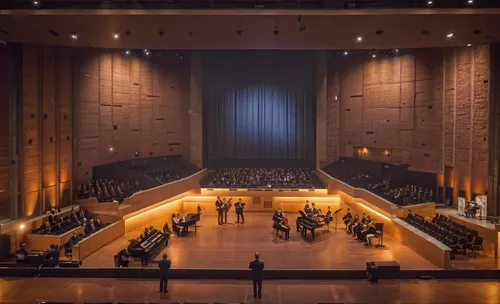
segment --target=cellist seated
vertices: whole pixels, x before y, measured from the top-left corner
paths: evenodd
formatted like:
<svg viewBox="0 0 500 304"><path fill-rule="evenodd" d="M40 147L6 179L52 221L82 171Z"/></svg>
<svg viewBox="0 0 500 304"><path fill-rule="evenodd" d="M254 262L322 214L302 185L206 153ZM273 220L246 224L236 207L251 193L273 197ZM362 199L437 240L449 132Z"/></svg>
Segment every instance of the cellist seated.
<svg viewBox="0 0 500 304"><path fill-rule="evenodd" d="M287 240L291 237L289 237L290 227L283 222L283 216L282 211L283 210L279 209L274 213L273 218L274 223L272 227L278 231L283 231L285 234L285 240Z"/></svg>

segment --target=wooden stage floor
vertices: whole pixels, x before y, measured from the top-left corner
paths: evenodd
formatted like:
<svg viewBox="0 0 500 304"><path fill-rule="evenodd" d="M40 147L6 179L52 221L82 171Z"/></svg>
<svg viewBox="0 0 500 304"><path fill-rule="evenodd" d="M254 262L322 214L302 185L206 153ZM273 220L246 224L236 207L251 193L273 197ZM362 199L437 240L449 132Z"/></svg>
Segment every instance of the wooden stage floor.
<svg viewBox="0 0 500 304"><path fill-rule="evenodd" d="M79 303L111 301L115 303L122 302L134 302L175 303L183 301L189 301L197 303L212 303L217 302L232 303L295 304L339 303L353 304L372 303L444 304L487 303L491 304L500 303L500 283L491 281L439 280L399 280L381 281L375 285L364 280L342 281L263 281L263 296L261 300L253 300L251 282L245 281L225 280L195 281L169 280L169 294L159 294L159 282L154 280L61 278L17 278L15 279L0 279L0 303L33 304L43 301L53 301Z"/></svg>
<svg viewBox="0 0 500 304"><path fill-rule="evenodd" d="M439 269L410 249L388 235L383 236L385 248L365 247L351 236L346 234L343 222L336 233L331 226L330 233L318 229L315 242L304 242L295 228L295 222L296 214L288 215L292 225L291 238L288 242L278 238L273 238L272 231L272 213L261 213L249 212L245 214L245 224L236 224L234 211L228 214L228 224L218 227L216 216L202 215L197 232L187 237L180 237L174 236L165 250L172 261L172 268L237 269L247 269L249 262L256 251L260 252L261 258L265 263L267 269L327 269L358 270L366 268L365 261L385 261L394 260L398 262L403 270ZM113 256L128 245L128 240L139 235L140 231L130 232L109 244L87 258L83 262L83 267L114 267ZM139 262L134 265L140 268ZM158 267L152 263L151 267Z"/></svg>

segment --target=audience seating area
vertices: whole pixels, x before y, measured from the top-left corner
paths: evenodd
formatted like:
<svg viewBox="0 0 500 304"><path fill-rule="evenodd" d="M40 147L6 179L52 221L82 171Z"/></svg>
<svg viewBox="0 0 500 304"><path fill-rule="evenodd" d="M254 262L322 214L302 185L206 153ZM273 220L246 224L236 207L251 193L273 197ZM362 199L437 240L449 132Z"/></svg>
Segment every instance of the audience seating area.
<svg viewBox="0 0 500 304"><path fill-rule="evenodd" d="M406 222L433 237L446 245L452 249L452 254L451 258L454 259L457 254L465 256L477 256L479 251L483 252L484 256L486 256L483 246L483 239L476 230L470 229L458 223L452 221L452 219L440 214L436 214L434 218L430 221L419 215L410 213L405 220Z"/></svg>
<svg viewBox="0 0 500 304"><path fill-rule="evenodd" d="M163 156L159 157L129 160L100 166L93 168L93 174L94 180L88 183L77 185L74 190L74 199L87 199L95 196L99 202L109 202L116 201L120 203L137 192L149 189L187 177L201 170L179 156Z"/></svg>
<svg viewBox="0 0 500 304"><path fill-rule="evenodd" d="M199 171L200 169L194 165L180 157L171 156L169 157L164 157L159 159L149 160L145 162L138 162L137 166L128 166L133 170L140 173L145 176L154 179L159 182L163 184L169 183L177 180L183 178L187 177Z"/></svg>
<svg viewBox="0 0 500 304"><path fill-rule="evenodd" d="M308 168L221 168L212 170L200 181L201 187L216 188L275 188L304 189L325 188L325 186L315 174L314 169Z"/></svg>
<svg viewBox="0 0 500 304"><path fill-rule="evenodd" d="M367 173L351 173L346 176L332 176L356 188L363 188L398 205L402 206L423 203L434 200L433 190L415 186L417 185L407 185L404 187L392 188L390 178L377 179Z"/></svg>
<svg viewBox="0 0 500 304"><path fill-rule="evenodd" d="M140 186L137 180L120 181L112 179L100 179L91 181L87 184L78 184L74 190L74 199L86 199L92 197L96 197L99 202L108 202L115 201L122 202L125 198L129 197L136 192L140 190Z"/></svg>

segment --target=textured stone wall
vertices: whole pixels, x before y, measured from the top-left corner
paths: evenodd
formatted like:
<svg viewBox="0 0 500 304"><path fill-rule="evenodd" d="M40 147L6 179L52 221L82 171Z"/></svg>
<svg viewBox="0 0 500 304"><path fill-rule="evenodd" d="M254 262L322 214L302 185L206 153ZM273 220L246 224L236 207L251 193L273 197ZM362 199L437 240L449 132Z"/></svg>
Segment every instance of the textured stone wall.
<svg viewBox="0 0 500 304"><path fill-rule="evenodd" d="M91 179L92 167L103 164L134 158L138 151L138 158L162 155L182 155L185 134L183 127L186 116L183 111L186 107L182 104L187 102L189 86L189 60L167 54L150 56L128 56L119 51L88 49L81 49L75 55L75 83L76 152L74 160L77 164L75 172L75 180L81 182Z"/></svg>
<svg viewBox="0 0 500 304"><path fill-rule="evenodd" d="M468 198L473 193L480 194L486 192L488 172L488 117L490 65L490 46L475 46L452 49L441 48L418 50L410 54L391 56L373 59L366 55L334 56L329 67L328 82L328 141L327 149L329 161L333 161L340 156L350 156L409 165L412 170L434 172L444 177L445 168L452 173L450 178L440 178L441 183L454 188L455 198L462 189Z"/></svg>

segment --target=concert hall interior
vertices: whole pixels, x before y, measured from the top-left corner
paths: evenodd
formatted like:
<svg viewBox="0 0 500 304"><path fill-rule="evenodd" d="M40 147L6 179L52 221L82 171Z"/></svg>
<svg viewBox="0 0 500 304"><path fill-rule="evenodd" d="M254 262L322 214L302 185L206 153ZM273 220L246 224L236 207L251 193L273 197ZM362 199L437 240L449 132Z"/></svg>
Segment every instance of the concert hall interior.
<svg viewBox="0 0 500 304"><path fill-rule="evenodd" d="M0 277L0 303L91 303L191 303L312 303L430 303L457 302L449 290L456 289L464 303L498 302L500 269L500 9L495 1L460 1L266 0L121 1L65 0L19 1L0 1ZM262 300L248 283L256 272L248 266L255 258L265 263ZM154 285L164 274L161 264L165 254L171 262L169 293L157 294ZM29 295L22 289L29 285L39 286ZM75 292L56 292L62 285ZM375 292L372 299L363 294L368 290Z"/></svg>

